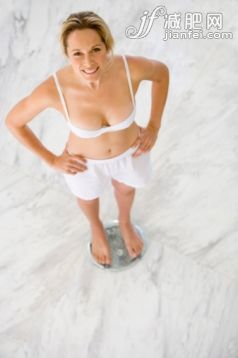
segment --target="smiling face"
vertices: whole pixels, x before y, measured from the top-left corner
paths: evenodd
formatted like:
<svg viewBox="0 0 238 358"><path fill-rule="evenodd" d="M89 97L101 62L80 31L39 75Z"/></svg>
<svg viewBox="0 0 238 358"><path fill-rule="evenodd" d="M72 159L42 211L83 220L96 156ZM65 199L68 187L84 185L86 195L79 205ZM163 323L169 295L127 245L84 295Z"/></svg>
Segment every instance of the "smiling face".
<svg viewBox="0 0 238 358"><path fill-rule="evenodd" d="M107 50L105 44L96 30L91 29L75 30L68 35L67 42L67 55L70 62L76 75L80 75L87 81L97 81L107 68L110 60L109 52Z"/></svg>

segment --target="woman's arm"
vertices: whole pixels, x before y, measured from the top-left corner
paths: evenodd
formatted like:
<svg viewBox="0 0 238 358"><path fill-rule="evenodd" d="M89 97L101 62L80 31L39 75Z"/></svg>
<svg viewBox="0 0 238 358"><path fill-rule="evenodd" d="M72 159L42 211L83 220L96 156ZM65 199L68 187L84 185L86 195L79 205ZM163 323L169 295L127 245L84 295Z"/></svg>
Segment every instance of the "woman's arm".
<svg viewBox="0 0 238 358"><path fill-rule="evenodd" d="M152 88L151 93L152 97L151 110L150 118L146 128L141 128L140 135L135 144L137 148L133 155L135 157L146 151L150 151L154 145L157 139L159 130L161 125L161 121L164 108L167 98L169 82L169 71L167 66L163 63L159 61L145 58L146 57L137 57L131 56L131 64L133 76L138 83L141 81L146 80L152 81Z"/></svg>
<svg viewBox="0 0 238 358"><path fill-rule="evenodd" d="M161 125L161 121L164 108L166 103L168 91L169 83L169 71L167 66L163 63L159 61L138 56L132 58L132 64L134 73L138 81L147 80L152 81L151 98L152 96L151 108L151 112L148 127L158 132Z"/></svg>
<svg viewBox="0 0 238 358"><path fill-rule="evenodd" d="M5 122L6 126L10 131L23 145L45 161L48 165L52 165L55 155L44 147L44 146L35 135L32 131L26 124L32 120L35 116L47 108L52 107L53 97L52 91L50 85L50 80L48 79L42 83L33 90L31 94L24 98L13 107L7 115Z"/></svg>

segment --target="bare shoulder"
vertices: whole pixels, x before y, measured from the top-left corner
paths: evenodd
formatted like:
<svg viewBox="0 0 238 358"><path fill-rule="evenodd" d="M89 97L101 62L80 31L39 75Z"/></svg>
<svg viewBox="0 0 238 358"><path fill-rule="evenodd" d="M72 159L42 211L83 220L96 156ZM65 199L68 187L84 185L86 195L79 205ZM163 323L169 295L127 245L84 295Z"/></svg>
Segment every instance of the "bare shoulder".
<svg viewBox="0 0 238 358"><path fill-rule="evenodd" d="M49 77L40 83L25 97L18 102L14 106L7 115L6 124L17 126L22 126L30 121L38 114L44 110L48 108L57 108L58 101L57 98L57 91L54 82L53 76L49 76Z"/></svg>
<svg viewBox="0 0 238 358"><path fill-rule="evenodd" d="M30 95L31 98L37 101L40 101L45 108L51 107L56 108L58 107L59 100L59 96L54 78L53 77L53 73L50 75L44 80L36 86L33 90ZM65 66L61 68L60 68L56 71L55 72L59 81L61 82L60 80L68 77L69 67L71 66Z"/></svg>
<svg viewBox="0 0 238 358"><path fill-rule="evenodd" d="M53 77L53 75L50 75L49 77L37 85L32 91L29 95L29 100L36 102L41 105L43 109L44 108L55 107L55 103L57 98L57 92L55 84Z"/></svg>
<svg viewBox="0 0 238 358"><path fill-rule="evenodd" d="M160 81L164 78L169 76L169 70L166 64L160 61L153 59L141 56L136 56L126 55L127 60L128 64L129 67L133 77L134 78L138 81L146 80L153 81Z"/></svg>
<svg viewBox="0 0 238 358"><path fill-rule="evenodd" d="M57 110L61 109L60 108L60 104L58 91L56 85L54 78L52 74L43 81L36 86L29 95L28 97L28 101L35 104L36 106L42 110L49 108L53 108ZM56 72L57 74L57 78L61 79L65 77L67 78L68 77L64 74L68 72L66 68L61 68Z"/></svg>

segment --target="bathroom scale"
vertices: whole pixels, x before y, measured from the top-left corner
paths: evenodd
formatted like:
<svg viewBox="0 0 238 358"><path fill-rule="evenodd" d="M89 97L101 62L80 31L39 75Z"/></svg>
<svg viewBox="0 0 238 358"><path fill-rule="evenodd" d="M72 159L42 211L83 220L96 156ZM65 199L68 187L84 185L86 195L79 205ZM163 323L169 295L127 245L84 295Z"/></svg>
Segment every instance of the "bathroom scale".
<svg viewBox="0 0 238 358"><path fill-rule="evenodd" d="M99 268L109 271L120 271L131 267L141 261L141 260L144 255L147 248L147 244L145 238L143 230L137 225L133 223L133 226L137 233L138 233L144 244L142 251L139 256L134 258L130 256L125 245L120 233L119 223L118 220L112 220L105 224L104 227L107 237L109 245L111 251L112 261L111 265L107 265L99 264L94 257L92 253L92 244L90 241L88 244L89 253L91 262Z"/></svg>

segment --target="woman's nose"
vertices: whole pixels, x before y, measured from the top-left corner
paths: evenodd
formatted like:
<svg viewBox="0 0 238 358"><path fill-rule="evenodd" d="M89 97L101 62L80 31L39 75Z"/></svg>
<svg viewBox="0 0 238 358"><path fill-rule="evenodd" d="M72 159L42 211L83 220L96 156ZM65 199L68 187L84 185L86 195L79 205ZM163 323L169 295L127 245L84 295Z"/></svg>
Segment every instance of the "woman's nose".
<svg viewBox="0 0 238 358"><path fill-rule="evenodd" d="M84 58L84 62L83 60L84 65L86 68L91 66L91 65L93 61L92 60L92 56L90 55L85 55Z"/></svg>

